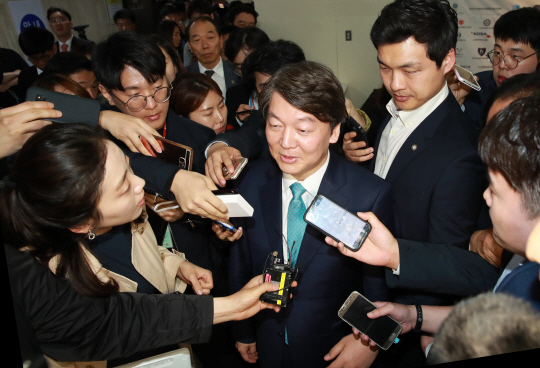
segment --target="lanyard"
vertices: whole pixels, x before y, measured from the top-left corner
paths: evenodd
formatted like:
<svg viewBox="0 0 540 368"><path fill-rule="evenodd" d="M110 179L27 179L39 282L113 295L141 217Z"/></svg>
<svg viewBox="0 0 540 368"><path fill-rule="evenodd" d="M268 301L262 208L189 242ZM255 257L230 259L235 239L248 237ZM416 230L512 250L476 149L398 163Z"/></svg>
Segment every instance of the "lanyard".
<svg viewBox="0 0 540 368"><path fill-rule="evenodd" d="M166 138L166 121L163 128L163 138Z"/></svg>

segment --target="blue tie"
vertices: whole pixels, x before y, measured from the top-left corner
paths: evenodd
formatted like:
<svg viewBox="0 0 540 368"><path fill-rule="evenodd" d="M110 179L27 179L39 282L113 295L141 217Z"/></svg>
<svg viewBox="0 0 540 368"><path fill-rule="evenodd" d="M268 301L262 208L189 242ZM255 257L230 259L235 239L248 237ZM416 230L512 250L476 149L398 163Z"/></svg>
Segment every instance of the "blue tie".
<svg viewBox="0 0 540 368"><path fill-rule="evenodd" d="M293 196L293 197L289 204L287 219L287 243L290 251L289 260L292 265L295 266L297 259L300 247L304 234L306 226L306 223L303 218L306 208L301 196L307 191L300 183L296 182L290 186ZM287 330L285 326L285 343L288 344L288 339Z"/></svg>
<svg viewBox="0 0 540 368"><path fill-rule="evenodd" d="M307 191L300 183L296 182L290 186L293 196L293 197L289 205L287 219L287 243L290 251L289 258L291 264L295 267L300 247L304 234L306 226L306 223L303 218L306 208L301 196Z"/></svg>

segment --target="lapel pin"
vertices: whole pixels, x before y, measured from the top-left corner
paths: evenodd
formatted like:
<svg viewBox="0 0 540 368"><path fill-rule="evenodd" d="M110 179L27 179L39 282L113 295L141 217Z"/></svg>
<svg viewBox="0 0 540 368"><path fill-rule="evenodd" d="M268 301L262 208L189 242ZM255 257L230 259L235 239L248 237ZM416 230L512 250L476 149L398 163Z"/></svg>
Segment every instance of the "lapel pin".
<svg viewBox="0 0 540 368"><path fill-rule="evenodd" d="M417 149L418 148L416 144L413 144L411 148L413 151L416 151Z"/></svg>

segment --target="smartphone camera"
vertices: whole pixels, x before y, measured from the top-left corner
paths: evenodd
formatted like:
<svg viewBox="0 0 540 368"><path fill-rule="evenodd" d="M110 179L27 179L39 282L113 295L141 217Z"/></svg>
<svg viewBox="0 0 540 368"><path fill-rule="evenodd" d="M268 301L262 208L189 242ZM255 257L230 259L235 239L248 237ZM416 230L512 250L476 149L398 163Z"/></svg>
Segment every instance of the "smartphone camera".
<svg viewBox="0 0 540 368"><path fill-rule="evenodd" d="M39 93L36 97L36 101L46 101L46 97L42 95L39 95Z"/></svg>

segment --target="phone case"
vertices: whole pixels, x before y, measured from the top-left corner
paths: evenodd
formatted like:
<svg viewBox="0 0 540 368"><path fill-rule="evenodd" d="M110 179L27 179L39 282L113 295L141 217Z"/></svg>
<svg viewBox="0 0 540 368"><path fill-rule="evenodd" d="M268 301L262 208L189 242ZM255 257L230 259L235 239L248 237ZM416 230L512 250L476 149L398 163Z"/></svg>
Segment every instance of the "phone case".
<svg viewBox="0 0 540 368"><path fill-rule="evenodd" d="M100 106L99 102L95 100L72 95L35 87L31 87L27 90L26 101L46 101L54 104L54 109L62 112L62 116L58 118L47 119L57 123L82 123L93 126L99 125Z"/></svg>
<svg viewBox="0 0 540 368"><path fill-rule="evenodd" d="M169 163L180 166L182 169L190 171L192 170L192 164L193 150L192 148L166 139L160 136L153 135L160 145L161 145L162 151L161 153L155 151L153 148L144 137L140 138L142 143L153 156Z"/></svg>
<svg viewBox="0 0 540 368"><path fill-rule="evenodd" d="M234 171L233 175L231 176L225 166L223 164L222 170L224 175L224 179L229 180L233 180L237 178L245 166L247 164L248 160L247 158L243 158L239 161L233 161Z"/></svg>
<svg viewBox="0 0 540 368"><path fill-rule="evenodd" d="M349 131L353 131L356 132L356 136L353 138L353 142L357 142L364 141L367 145L363 148L367 148L369 147L367 137L367 133L365 129L353 118L350 115L346 120L349 130Z"/></svg>
<svg viewBox="0 0 540 368"><path fill-rule="evenodd" d="M473 89L477 91L480 91L481 87L477 85L477 82L472 75L472 72L470 77L474 79L474 82L469 80L464 77L466 76L461 76L459 73L459 68L456 67L454 70L455 73L459 81L465 84ZM466 71L468 71L467 70L461 67L460 68L461 68Z"/></svg>
<svg viewBox="0 0 540 368"><path fill-rule="evenodd" d="M304 215L304 221L312 226L325 235L331 238L337 242L342 242L341 240L337 239L332 235L328 233L314 224L306 218L307 214L308 214L312 207L319 197L325 198L339 207L343 208L323 195L320 194L315 197L310 205L306 211ZM365 222L366 234L364 238L361 242L359 247L355 248L351 246L344 243L345 247L353 251L358 251L365 240L371 229L369 222ZM344 210L352 214L353 213L345 209ZM355 214L352 215L356 216Z"/></svg>
<svg viewBox="0 0 540 368"><path fill-rule="evenodd" d="M370 335L365 333L367 331L360 331L357 327L353 326L350 322L344 319L344 315L348 309L352 304L352 303L356 298L360 297L372 305L377 308L373 303L357 291L353 291L344 303L340 308L338 312L338 316L345 322L362 333L363 334ZM399 327L397 331L396 338L401 333L402 329L402 325L397 321L393 317L387 316L389 318L393 320ZM374 341L381 349L386 350L393 344L393 341L387 341L386 345L381 346L376 342Z"/></svg>

